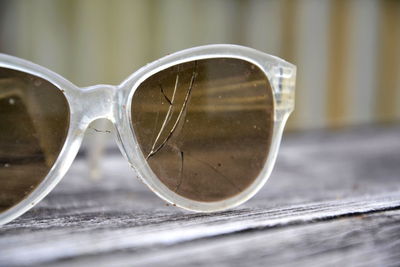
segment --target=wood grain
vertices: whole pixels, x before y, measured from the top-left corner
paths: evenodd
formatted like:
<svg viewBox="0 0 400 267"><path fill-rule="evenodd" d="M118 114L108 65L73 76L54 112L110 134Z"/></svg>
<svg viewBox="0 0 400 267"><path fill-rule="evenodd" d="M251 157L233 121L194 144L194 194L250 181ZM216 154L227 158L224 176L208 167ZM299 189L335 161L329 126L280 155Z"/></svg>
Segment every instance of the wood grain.
<svg viewBox="0 0 400 267"><path fill-rule="evenodd" d="M284 138L277 164L271 178L258 195L244 205L229 211L211 214L191 213L171 206L167 206L135 178L135 174L119 154L111 153L104 161L104 178L97 182L88 178L85 160L77 159L68 174L56 189L36 207L21 217L0 229L0 266L43 265L77 266L146 265L186 266L191 265L224 266L263 265L277 266L397 266L400 261L399 233L400 207L400 145L399 138L400 126L361 127L333 132L320 131L293 133Z"/></svg>

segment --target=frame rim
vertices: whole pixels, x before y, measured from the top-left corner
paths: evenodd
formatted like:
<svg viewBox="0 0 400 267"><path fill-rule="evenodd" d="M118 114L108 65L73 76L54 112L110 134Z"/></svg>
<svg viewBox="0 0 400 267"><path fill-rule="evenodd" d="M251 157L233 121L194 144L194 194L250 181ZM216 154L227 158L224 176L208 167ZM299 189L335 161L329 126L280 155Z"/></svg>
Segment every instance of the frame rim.
<svg viewBox="0 0 400 267"><path fill-rule="evenodd" d="M122 96L119 98L127 100L124 103L127 108L122 113L116 114L117 121L116 126L120 136L121 145L120 148L122 152L136 171L141 181L145 183L153 192L165 201L173 205L187 210L199 212L214 212L224 210L235 207L245 202L256 194L267 181L273 168L277 155L284 126L293 106L278 113L279 106L283 106L277 100L277 96L281 93L281 89L273 80L277 75L272 71L277 67L286 68L292 70L290 79L295 77L295 66L281 59L258 51L250 48L234 45L207 45L183 50L160 59L149 64L135 72L126 80L121 84L121 88L118 92ZM212 202L203 202L190 199L181 196L170 189L160 181L151 169L144 156L139 146L131 121L132 98L137 88L148 78L158 72L175 65L191 61L199 60L208 58L234 58L244 60L253 64L263 71L269 81L272 91L274 107L274 119L269 153L262 169L254 181L245 189L241 192L229 198Z"/></svg>

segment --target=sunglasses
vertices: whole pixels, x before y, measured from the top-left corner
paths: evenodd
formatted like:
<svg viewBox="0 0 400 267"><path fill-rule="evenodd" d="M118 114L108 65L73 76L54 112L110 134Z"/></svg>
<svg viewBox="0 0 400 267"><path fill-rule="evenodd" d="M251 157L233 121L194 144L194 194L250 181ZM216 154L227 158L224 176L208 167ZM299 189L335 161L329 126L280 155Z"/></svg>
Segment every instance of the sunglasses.
<svg viewBox="0 0 400 267"><path fill-rule="evenodd" d="M47 195L63 177L77 154L86 129L95 119L108 119L114 124L120 150L145 184L160 197L171 204L193 211L208 212L218 211L234 207L246 201L260 189L269 177L275 161L285 123L294 106L294 94L296 67L282 59L245 47L225 44L195 47L172 54L145 66L134 73L118 86L102 85L79 88L60 76L44 68L27 61L0 53L0 224L6 223L26 212Z"/></svg>

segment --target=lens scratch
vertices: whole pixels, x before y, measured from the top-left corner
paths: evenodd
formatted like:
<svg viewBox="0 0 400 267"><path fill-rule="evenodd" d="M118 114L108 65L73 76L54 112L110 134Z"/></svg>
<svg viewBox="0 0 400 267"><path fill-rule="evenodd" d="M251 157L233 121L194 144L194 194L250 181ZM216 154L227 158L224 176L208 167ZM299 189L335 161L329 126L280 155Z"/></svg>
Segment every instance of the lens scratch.
<svg viewBox="0 0 400 267"><path fill-rule="evenodd" d="M146 158L146 160L148 159L155 154L161 149L162 149L171 137L175 131L178 125L181 121L181 119L184 111L186 110L188 102L197 74L197 61L195 61L195 65L193 70L191 79L184 101L182 105L179 113L172 128L167 136L159 146L155 149L154 150L155 142L152 149L152 150ZM177 83L176 82L173 98L174 98L175 93L177 85ZM161 130L158 136L161 136ZM182 119L183 123L185 123L185 120L183 120ZM162 127L162 131L164 127Z"/></svg>
<svg viewBox="0 0 400 267"><path fill-rule="evenodd" d="M180 151L181 162L180 175L180 179L178 184L177 185L176 189L173 191L178 192L183 181L184 176L183 176L184 160L184 152L182 151Z"/></svg>

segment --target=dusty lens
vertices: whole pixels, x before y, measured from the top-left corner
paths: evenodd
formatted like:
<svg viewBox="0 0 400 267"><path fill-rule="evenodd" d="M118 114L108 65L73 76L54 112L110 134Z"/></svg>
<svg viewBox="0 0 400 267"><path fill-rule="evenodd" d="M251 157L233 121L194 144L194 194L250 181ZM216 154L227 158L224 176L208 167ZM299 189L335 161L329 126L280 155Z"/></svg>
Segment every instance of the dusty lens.
<svg viewBox="0 0 400 267"><path fill-rule="evenodd" d="M0 68L0 212L6 210L19 202L32 192L47 175L57 158L65 141L69 124L69 108L66 98L60 90L47 81L29 74L5 68Z"/></svg>
<svg viewBox="0 0 400 267"><path fill-rule="evenodd" d="M206 202L217 201L229 198L241 192L254 182L264 165L269 151L273 127L273 103L272 92L267 77L258 67L247 61L230 58L217 58L194 61L173 66L159 72L146 79L137 89L132 100L132 124L139 145L151 169L169 189L186 198Z"/></svg>

